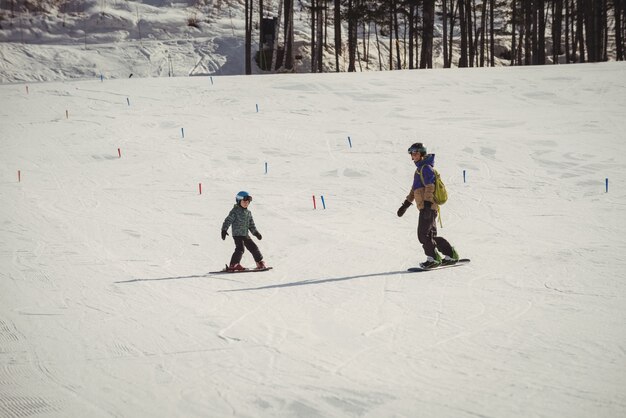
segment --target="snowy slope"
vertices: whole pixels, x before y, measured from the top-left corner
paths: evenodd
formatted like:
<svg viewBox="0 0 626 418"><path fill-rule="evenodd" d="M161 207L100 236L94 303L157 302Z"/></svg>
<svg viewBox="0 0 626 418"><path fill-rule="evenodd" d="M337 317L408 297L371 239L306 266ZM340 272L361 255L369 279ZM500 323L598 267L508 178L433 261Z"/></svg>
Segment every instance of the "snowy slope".
<svg viewBox="0 0 626 418"><path fill-rule="evenodd" d="M88 0L73 2L58 2L46 0L37 4L48 4L44 12L11 12L11 5L19 11L23 3L0 4L0 83L91 79L103 76L107 78L150 77L221 75L245 75L244 55L245 19L243 0L178 0L173 2L160 0ZM386 36L376 37L373 27L368 31L359 29L359 56L364 59L357 63L357 71L389 70L389 42ZM296 4L294 23L294 72L311 72L309 0ZM434 40L434 67L443 67L441 27L436 24L437 35ZM325 72L336 72L333 42L329 42L324 51ZM258 13L255 9L252 39L252 53L259 51ZM279 1L265 1L264 8L266 15L278 16ZM340 71L345 72L349 66L346 52L340 58ZM510 41L508 37L498 40L498 50L507 45ZM262 73L253 60L251 70L253 74ZM509 65L508 61L496 57L496 65ZM279 44L283 45L285 36L279 35ZM410 67L403 56L404 68ZM328 33L333 33L333 26L328 26ZM348 32L344 21L343 34ZM347 51L347 39L342 50ZM368 60L364 60L367 48Z"/></svg>
<svg viewBox="0 0 626 418"><path fill-rule="evenodd" d="M210 2L186 1L175 2L153 1L114 1L88 0L49 8L47 13L21 13L10 19L10 13L5 13L0 28L0 82L65 80L63 79L86 79L103 76L109 78L127 78L131 75L143 77L159 77L216 74L244 74L244 38L243 7L239 0ZM194 27L188 24L193 19Z"/></svg>
<svg viewBox="0 0 626 418"><path fill-rule="evenodd" d="M617 417L626 414L625 205L626 66L621 62L596 65L258 77L196 77L78 81L0 86L0 227L0 416L255 417L432 417ZM464 267L411 275L404 270L425 259L415 235L417 212L413 207L400 219L395 213L409 189L414 168L405 149L419 139L435 154L451 197L443 209L443 234L473 263ZM273 271L235 276L207 275L228 261L234 244L220 239L219 230L240 189L255 196L250 208L264 239L258 243Z"/></svg>

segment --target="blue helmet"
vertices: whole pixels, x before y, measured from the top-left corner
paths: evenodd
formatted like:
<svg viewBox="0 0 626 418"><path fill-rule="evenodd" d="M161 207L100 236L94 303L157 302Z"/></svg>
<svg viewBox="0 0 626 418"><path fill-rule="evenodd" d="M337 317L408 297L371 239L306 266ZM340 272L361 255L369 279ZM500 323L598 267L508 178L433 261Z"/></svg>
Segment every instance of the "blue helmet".
<svg viewBox="0 0 626 418"><path fill-rule="evenodd" d="M236 196L236 203L238 203L242 201L252 201L252 197L248 192L244 191L240 191Z"/></svg>

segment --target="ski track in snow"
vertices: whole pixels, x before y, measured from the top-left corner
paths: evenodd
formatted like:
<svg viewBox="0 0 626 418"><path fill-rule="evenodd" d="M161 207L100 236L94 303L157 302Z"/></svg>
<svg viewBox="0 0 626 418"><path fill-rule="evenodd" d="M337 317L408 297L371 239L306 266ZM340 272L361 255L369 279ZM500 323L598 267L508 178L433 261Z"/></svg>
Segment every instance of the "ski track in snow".
<svg viewBox="0 0 626 418"><path fill-rule="evenodd" d="M618 160L624 152L624 67L622 63L559 67L240 77L140 79L31 84L28 96L22 85L0 85L1 113L0 198L0 416L323 416L554 417L621 416L625 413L624 282L626 224L624 219L626 166ZM405 272L424 258L416 236L417 211L413 205L401 219L395 213L408 192L414 170L405 148L421 139L434 154L452 199L441 210L444 227L439 231L473 262L463 267L416 274ZM257 242L273 271L236 276L210 275L231 258L233 239L220 240L219 229L239 190L249 190L254 197L251 209L264 239ZM250 266L253 258L247 252L242 263Z"/></svg>

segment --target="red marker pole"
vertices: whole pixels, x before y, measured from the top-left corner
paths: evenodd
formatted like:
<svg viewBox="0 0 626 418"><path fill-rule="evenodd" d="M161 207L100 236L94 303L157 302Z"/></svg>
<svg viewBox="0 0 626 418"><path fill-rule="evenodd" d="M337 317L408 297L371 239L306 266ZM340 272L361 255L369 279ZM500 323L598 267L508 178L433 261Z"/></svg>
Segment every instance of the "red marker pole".
<svg viewBox="0 0 626 418"><path fill-rule="evenodd" d="M312 195L313 203L313 208L316 209L316 202L315 195Z"/></svg>
<svg viewBox="0 0 626 418"><path fill-rule="evenodd" d="M121 158L121 150L122 149L118 148L118 157Z"/></svg>
<svg viewBox="0 0 626 418"><path fill-rule="evenodd" d="M21 182L21 172L22 171L18 170L18 182Z"/></svg>
<svg viewBox="0 0 626 418"><path fill-rule="evenodd" d="M26 86L26 93L29 94L29 88L30 87Z"/></svg>
<svg viewBox="0 0 626 418"><path fill-rule="evenodd" d="M202 185L203 184L199 183L199 193L201 196L202 192Z"/></svg>

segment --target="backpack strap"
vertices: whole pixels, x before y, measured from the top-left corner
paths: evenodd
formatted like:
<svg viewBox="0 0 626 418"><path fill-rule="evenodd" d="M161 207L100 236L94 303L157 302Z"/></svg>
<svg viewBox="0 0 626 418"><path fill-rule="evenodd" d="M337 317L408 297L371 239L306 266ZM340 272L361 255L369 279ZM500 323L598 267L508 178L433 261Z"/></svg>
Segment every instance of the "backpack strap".
<svg viewBox="0 0 626 418"><path fill-rule="evenodd" d="M423 170L426 165L423 165L420 170L419 168L417 171L419 175L421 180L424 187L426 186L423 174ZM436 177L436 170L431 166L432 169L434 174L435 174L435 179ZM436 179L435 181L436 184Z"/></svg>

